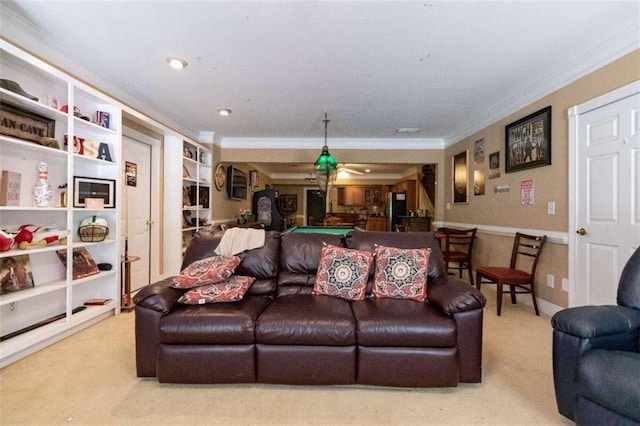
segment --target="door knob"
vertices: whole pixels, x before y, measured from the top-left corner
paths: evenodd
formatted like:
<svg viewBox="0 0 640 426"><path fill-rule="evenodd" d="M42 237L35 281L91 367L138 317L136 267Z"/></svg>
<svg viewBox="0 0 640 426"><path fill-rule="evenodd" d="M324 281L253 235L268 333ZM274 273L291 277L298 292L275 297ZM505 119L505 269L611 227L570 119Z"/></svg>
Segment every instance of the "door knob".
<svg viewBox="0 0 640 426"><path fill-rule="evenodd" d="M576 231L579 235L583 236L587 233L585 229L583 228L581 228Z"/></svg>

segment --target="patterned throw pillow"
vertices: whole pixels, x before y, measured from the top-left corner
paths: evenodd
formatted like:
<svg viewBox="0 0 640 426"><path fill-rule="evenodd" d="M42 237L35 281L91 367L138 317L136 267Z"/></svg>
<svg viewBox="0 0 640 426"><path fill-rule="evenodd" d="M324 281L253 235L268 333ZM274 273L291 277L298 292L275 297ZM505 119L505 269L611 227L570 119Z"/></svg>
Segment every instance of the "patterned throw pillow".
<svg viewBox="0 0 640 426"><path fill-rule="evenodd" d="M255 279L254 277L244 276L232 276L224 281L212 284L208 284L192 289L188 291L178 299L178 302L185 304L199 304L225 302L233 302L241 300Z"/></svg>
<svg viewBox="0 0 640 426"><path fill-rule="evenodd" d="M208 284L220 282L230 277L242 260L239 256L213 256L193 262L178 275L174 277L171 286L175 288L184 289L188 289Z"/></svg>
<svg viewBox="0 0 640 426"><path fill-rule="evenodd" d="M349 300L361 300L365 298L367 281L372 262L373 255L368 252L342 248L337 246L325 245L322 249L320 262L314 284L314 293L338 297Z"/></svg>
<svg viewBox="0 0 640 426"><path fill-rule="evenodd" d="M425 301L427 292L427 277L430 249L402 249L378 246L375 251L376 259L373 292L376 297L397 298Z"/></svg>

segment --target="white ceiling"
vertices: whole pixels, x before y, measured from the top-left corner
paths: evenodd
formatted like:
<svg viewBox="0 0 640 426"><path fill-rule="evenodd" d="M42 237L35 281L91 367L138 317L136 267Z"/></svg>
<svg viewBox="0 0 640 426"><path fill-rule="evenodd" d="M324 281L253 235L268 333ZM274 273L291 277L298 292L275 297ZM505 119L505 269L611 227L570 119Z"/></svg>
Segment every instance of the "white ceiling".
<svg viewBox="0 0 640 426"><path fill-rule="evenodd" d="M304 138L323 138L322 112L330 114L329 137L344 140L355 138L377 139L400 148L417 143L449 145L542 96L639 47L640 1L331 1L82 1L1 1L0 34L146 114L196 139L201 132L215 132L215 141L223 146L239 146L267 137L293 147ZM176 55L190 62L185 71L170 70L164 59ZM398 134L396 128L420 128L417 134ZM215 112L222 107L233 110L231 117L221 117Z"/></svg>

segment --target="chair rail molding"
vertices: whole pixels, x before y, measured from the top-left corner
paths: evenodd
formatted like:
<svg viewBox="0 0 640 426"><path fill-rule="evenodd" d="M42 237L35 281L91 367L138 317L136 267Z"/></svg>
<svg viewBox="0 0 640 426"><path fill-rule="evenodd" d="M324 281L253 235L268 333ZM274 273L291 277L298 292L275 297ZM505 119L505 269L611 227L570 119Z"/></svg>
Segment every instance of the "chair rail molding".
<svg viewBox="0 0 640 426"><path fill-rule="evenodd" d="M479 233L510 237L514 237L516 232L518 232L533 235L547 235L547 242L558 244L568 245L569 241L569 236L568 232L563 232L524 228L518 228L494 226L482 225L465 223L449 222L437 221L432 224L436 227L441 227L443 226L457 228L472 228L477 227Z"/></svg>

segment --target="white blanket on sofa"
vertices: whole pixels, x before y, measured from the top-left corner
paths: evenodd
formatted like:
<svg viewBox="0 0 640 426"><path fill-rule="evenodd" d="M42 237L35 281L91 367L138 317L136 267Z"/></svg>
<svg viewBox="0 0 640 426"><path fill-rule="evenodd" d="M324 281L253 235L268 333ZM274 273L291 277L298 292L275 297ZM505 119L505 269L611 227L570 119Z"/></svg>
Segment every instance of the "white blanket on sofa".
<svg viewBox="0 0 640 426"><path fill-rule="evenodd" d="M215 253L219 255L235 255L244 251L253 249L263 247L265 242L265 229L241 228L237 227L227 229L223 235L219 244L215 250Z"/></svg>

